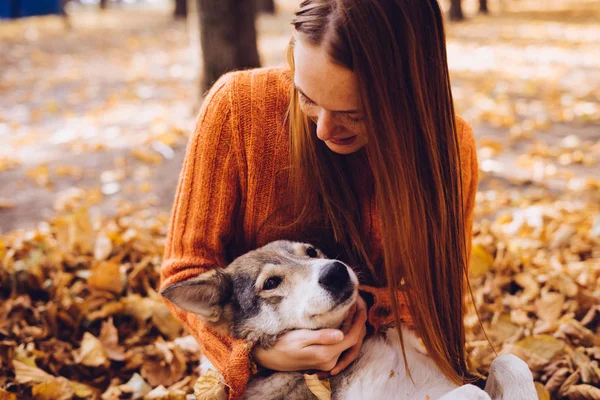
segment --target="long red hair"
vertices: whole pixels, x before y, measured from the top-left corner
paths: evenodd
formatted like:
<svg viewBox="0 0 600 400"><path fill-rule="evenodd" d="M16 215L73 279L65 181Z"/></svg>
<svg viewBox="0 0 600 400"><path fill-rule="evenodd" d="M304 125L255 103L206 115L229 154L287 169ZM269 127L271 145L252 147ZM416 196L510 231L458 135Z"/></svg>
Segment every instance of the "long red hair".
<svg viewBox="0 0 600 400"><path fill-rule="evenodd" d="M374 189L382 226L384 261L383 270L377 271L368 257L358 224L359 207L336 154L326 149L316 138L315 127L300 110L297 92L293 89L289 113L291 149L291 182L304 197L297 202L299 220L315 217L314 202L304 201L307 193L318 199L319 214L331 225L337 242L367 266L391 291L404 290L417 329L430 355L445 375L457 383L464 382L468 374L465 349L464 301L467 254L465 220L455 116L448 69L442 13L436 0L304 0L297 11L293 23L296 33L295 38L316 46L324 46L333 61L353 71L358 82L367 132L371 132L366 150L374 180ZM396 296L391 296L393 312L400 327ZM293 38L288 53L288 61L293 70Z"/></svg>

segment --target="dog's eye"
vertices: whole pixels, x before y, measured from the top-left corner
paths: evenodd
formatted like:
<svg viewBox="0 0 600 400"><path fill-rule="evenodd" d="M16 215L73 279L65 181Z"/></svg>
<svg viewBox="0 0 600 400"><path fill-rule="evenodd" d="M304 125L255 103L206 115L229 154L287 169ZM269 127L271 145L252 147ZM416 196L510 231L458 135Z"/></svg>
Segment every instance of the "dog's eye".
<svg viewBox="0 0 600 400"><path fill-rule="evenodd" d="M312 258L316 258L318 257L318 253L316 249L313 247L308 247L306 250L306 254L310 257Z"/></svg>
<svg viewBox="0 0 600 400"><path fill-rule="evenodd" d="M268 278L264 281L263 286L263 290L271 290L277 288L281 283L283 278L276 276Z"/></svg>

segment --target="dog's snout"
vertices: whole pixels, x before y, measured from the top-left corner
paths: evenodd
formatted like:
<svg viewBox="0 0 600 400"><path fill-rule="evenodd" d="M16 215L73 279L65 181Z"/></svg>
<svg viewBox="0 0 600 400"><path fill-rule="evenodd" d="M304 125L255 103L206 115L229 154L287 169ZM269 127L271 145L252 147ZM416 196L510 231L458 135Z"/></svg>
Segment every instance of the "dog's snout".
<svg viewBox="0 0 600 400"><path fill-rule="evenodd" d="M335 261L325 267L321 274L319 280L319 284L326 289L331 292L338 292L346 288L350 280L350 276L346 267L342 262Z"/></svg>

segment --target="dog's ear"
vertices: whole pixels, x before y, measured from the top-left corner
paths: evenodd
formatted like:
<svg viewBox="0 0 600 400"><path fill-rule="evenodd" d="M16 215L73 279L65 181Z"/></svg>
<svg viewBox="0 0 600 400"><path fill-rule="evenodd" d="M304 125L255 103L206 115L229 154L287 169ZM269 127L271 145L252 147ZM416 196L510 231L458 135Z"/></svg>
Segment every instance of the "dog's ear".
<svg viewBox="0 0 600 400"><path fill-rule="evenodd" d="M225 308L232 298L233 290L233 285L230 276L223 271L215 269L202 274L197 277L170 285L162 290L160 294L165 298L180 308L198 314L204 320L209 323L215 324L220 321L223 316Z"/></svg>

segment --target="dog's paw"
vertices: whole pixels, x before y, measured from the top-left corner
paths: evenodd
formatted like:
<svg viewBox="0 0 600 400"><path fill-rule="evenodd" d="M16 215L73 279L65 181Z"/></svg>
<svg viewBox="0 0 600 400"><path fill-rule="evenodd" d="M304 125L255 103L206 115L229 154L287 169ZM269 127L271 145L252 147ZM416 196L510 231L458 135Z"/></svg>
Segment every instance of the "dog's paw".
<svg viewBox="0 0 600 400"><path fill-rule="evenodd" d="M467 384L459 387L446 394L438 400L491 400L488 394L476 386L471 384Z"/></svg>
<svg viewBox="0 0 600 400"><path fill-rule="evenodd" d="M489 376L485 388L485 390L493 400L537 400L537 395L532 374L528 366L523 360L512 354L504 354L495 359L491 364Z"/></svg>

